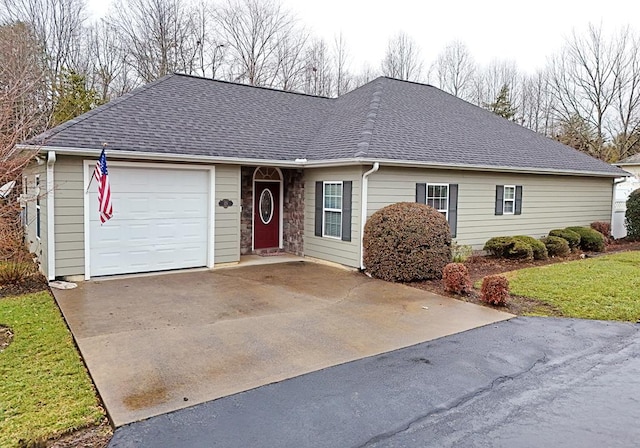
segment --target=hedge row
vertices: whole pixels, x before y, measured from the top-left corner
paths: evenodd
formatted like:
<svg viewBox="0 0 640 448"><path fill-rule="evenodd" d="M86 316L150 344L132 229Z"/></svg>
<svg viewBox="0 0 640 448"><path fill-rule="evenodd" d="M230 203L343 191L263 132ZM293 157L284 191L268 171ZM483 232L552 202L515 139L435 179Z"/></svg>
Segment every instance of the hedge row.
<svg viewBox="0 0 640 448"><path fill-rule="evenodd" d="M549 236L538 240L532 237L523 235L504 237L493 237L485 243L484 250L496 257L502 258L533 260L543 260L551 256L565 257L573 250L581 249L585 251L602 252L605 248L605 236L591 227L574 226L563 229L555 229L549 232Z"/></svg>

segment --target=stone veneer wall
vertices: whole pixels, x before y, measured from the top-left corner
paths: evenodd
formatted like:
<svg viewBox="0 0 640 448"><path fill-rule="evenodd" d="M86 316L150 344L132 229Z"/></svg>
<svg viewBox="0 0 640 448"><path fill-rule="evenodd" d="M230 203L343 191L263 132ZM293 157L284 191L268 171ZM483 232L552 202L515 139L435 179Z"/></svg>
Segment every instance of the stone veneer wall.
<svg viewBox="0 0 640 448"><path fill-rule="evenodd" d="M241 234L240 251L241 255L251 254L252 248L252 229L253 199L253 174L255 170L255 167L241 167L241 204L242 208L241 215Z"/></svg>
<svg viewBox="0 0 640 448"><path fill-rule="evenodd" d="M304 171L300 169L283 169L283 186L284 190L283 197L283 249L287 252L302 256L303 252L304 214ZM252 253L252 226L253 204L253 175L256 167L241 167L241 203L242 207L241 218L241 240L240 251L242 255Z"/></svg>
<svg viewBox="0 0 640 448"><path fill-rule="evenodd" d="M300 256L304 255L304 188L304 171L301 169L285 169L283 172L284 182L283 227L283 245L285 251Z"/></svg>

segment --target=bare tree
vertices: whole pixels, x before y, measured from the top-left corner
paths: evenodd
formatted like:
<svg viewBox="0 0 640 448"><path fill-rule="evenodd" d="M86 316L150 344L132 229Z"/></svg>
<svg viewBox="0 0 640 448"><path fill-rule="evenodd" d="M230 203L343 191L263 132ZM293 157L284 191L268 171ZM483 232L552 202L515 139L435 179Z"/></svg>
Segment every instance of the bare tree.
<svg viewBox="0 0 640 448"><path fill-rule="evenodd" d="M118 0L111 16L108 20L111 26L121 34L124 47L128 50L129 58L128 62L133 66L138 76L146 83L173 72L193 73L198 46L197 28L194 24L194 14L181 0Z"/></svg>
<svg viewBox="0 0 640 448"><path fill-rule="evenodd" d="M394 37L389 39L386 53L381 65L383 75L398 79L414 81L419 81L422 71L422 63L420 59L420 52L418 46L411 37L401 31Z"/></svg>
<svg viewBox="0 0 640 448"><path fill-rule="evenodd" d="M448 92L458 97L465 99L469 97L472 83L476 70L476 66L474 61L466 46L461 41L453 41L445 47L431 67L430 72L439 88Z"/></svg>
<svg viewBox="0 0 640 448"><path fill-rule="evenodd" d="M348 65L349 59L348 51L344 37L341 32L334 40L334 60L336 83L335 81L336 96L340 96L345 93L351 90L352 78Z"/></svg>
<svg viewBox="0 0 640 448"><path fill-rule="evenodd" d="M547 136L552 136L554 128L553 113L553 99L549 92L548 79L548 74L544 71L540 71L533 75L523 75L521 81L522 87L519 115L522 125L530 129Z"/></svg>
<svg viewBox="0 0 640 448"><path fill-rule="evenodd" d="M5 13L0 12L0 19L26 22L32 27L35 34L38 38L46 56L49 69L54 80L63 69L73 66L75 57L77 58L81 49L81 39L85 18L85 0L0 0Z"/></svg>
<svg viewBox="0 0 640 448"><path fill-rule="evenodd" d="M332 68L330 53L329 49L325 41L321 39L315 39L307 49L304 92L310 94L324 96L331 96L333 91L335 82L334 75Z"/></svg>
<svg viewBox="0 0 640 448"><path fill-rule="evenodd" d="M120 37L113 25L102 19L90 27L88 38L88 52L91 64L91 72L93 79L92 87L99 93L100 99L104 102L121 95L135 88L135 83L126 60L127 55Z"/></svg>
<svg viewBox="0 0 640 448"><path fill-rule="evenodd" d="M640 152L640 57L638 53L640 49L640 37L633 33L628 28L622 30L618 43L618 49L621 54L614 68L615 89L616 93L614 103L616 118L615 122L616 126L610 130L616 151L615 159L622 159Z"/></svg>
<svg viewBox="0 0 640 448"><path fill-rule="evenodd" d="M225 37L217 31L214 18L215 14L215 10L214 5L206 0L202 0L193 7L192 15L193 19L194 32L196 40L196 57L193 63L193 68L189 72L204 77L210 77L215 79L220 78L225 61L226 47L227 49Z"/></svg>
<svg viewBox="0 0 640 448"><path fill-rule="evenodd" d="M15 261L18 255L28 257L24 250L19 210L16 199L23 170L34 154L17 150L16 144L29 137L43 130L48 118L46 112L41 107L46 91L44 80L46 69L39 38L28 24L19 22L0 26L0 186L13 184L13 194L7 198L0 198L0 260L11 259Z"/></svg>
<svg viewBox="0 0 640 448"><path fill-rule="evenodd" d="M305 58L305 52L308 36L307 32L303 30L290 30L292 31L278 40L276 51L276 69L277 75L276 86L287 91L303 91L305 74L307 69L307 64Z"/></svg>
<svg viewBox="0 0 640 448"><path fill-rule="evenodd" d="M367 83L380 76L380 72L367 63L365 63L362 67L359 73L353 77L352 90Z"/></svg>
<svg viewBox="0 0 640 448"><path fill-rule="evenodd" d="M495 60L486 66L478 70L474 81L475 87L475 91L472 97L475 102L479 105L490 103L499 96L500 92L506 84L509 91L509 100L515 108L519 107L516 100L519 96L520 91L519 78L519 73L515 62L511 61L505 61Z"/></svg>
<svg viewBox="0 0 640 448"><path fill-rule="evenodd" d="M50 113L53 107L57 85L61 80L63 71L84 66L83 26L85 19L85 0L0 0L0 20L12 22L23 22L29 25L39 43L47 70L44 75L43 82L48 86L49 96L43 100L39 106Z"/></svg>
<svg viewBox="0 0 640 448"><path fill-rule="evenodd" d="M295 25L295 21L290 13L271 0L229 0L216 13L216 21L226 39L230 58L230 70L233 75L233 80L243 81L251 85L262 86L273 86L276 81L279 66L278 53L283 54L283 41L290 39Z"/></svg>
<svg viewBox="0 0 640 448"><path fill-rule="evenodd" d="M621 64L622 53L620 48L621 42L609 41L603 36L602 28L590 25L586 37L581 37L574 33L561 52L551 60L551 69L550 87L556 103L556 113L560 121L569 122L574 116L579 116L593 126L596 137L593 141L588 152L593 156L605 159L608 154L604 144L607 140L606 130L610 111L615 105L618 87L620 83L616 78L620 74L617 69Z"/></svg>

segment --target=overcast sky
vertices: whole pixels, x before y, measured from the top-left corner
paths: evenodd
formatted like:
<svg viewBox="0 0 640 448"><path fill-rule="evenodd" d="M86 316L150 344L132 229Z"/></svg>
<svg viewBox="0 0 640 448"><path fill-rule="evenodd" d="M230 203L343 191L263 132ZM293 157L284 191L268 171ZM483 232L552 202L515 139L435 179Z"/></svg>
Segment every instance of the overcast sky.
<svg viewBox="0 0 640 448"><path fill-rule="evenodd" d="M410 35L420 47L426 69L448 42L459 40L465 43L477 62L485 64L495 59L515 61L520 70L532 72L545 65L546 57L557 51L566 37L575 30L580 33L586 29L589 23L602 24L606 31L614 31L640 20L640 0L536 0L525 2L510 0L413 0L282 0L283 4L315 35L332 43L335 35L342 32L348 47L352 62L351 71L358 72L365 63L377 68L384 54L388 39L401 30ZM104 14L111 0L88 0L91 10L97 16ZM640 31L640 24L634 28Z"/></svg>

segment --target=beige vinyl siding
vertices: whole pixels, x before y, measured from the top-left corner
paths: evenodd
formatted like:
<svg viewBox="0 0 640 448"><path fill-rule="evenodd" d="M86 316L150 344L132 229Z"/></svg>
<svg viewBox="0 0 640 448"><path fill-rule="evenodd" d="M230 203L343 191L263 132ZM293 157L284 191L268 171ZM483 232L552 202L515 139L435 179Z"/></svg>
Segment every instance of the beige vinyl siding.
<svg viewBox="0 0 640 448"><path fill-rule="evenodd" d="M635 176L635 177L640 178L640 165L634 165L632 166L622 166L621 168Z"/></svg>
<svg viewBox="0 0 640 448"><path fill-rule="evenodd" d="M350 167L311 169L305 169L305 176L304 249L304 255L330 261L353 267L360 267L360 244L361 184L362 168L358 166ZM338 239L315 236L315 181L352 181L352 198L351 241L343 241Z"/></svg>
<svg viewBox="0 0 640 448"><path fill-rule="evenodd" d="M58 156L54 166L55 182L55 216L56 276L68 276L83 275L85 266L84 243L84 194L83 171L83 159L79 157L63 156Z"/></svg>
<svg viewBox="0 0 640 448"><path fill-rule="evenodd" d="M40 265L40 270L45 276L49 277L48 266L48 240L47 199L48 195L47 188L47 170L46 163L41 165L33 163L23 172L23 180L26 176L27 186L27 195L36 194L35 179L36 174L40 176L40 190L39 194L40 200L40 212L41 234L40 239L36 238L37 226L36 199L30 200L26 202L28 220L26 228L26 233L27 243L30 251L36 254Z"/></svg>
<svg viewBox="0 0 640 448"><path fill-rule="evenodd" d="M215 220L214 263L220 263L237 262L240 258L240 212L241 208L240 191L240 166L226 165L216 165L215 170ZM226 209L217 204L224 199L230 199L234 204Z"/></svg>
<svg viewBox="0 0 640 448"><path fill-rule="evenodd" d="M377 210L392 203L406 201L415 202L415 184L419 182L459 184L457 243L481 248L488 239L495 236L523 234L539 237L546 235L549 230L574 225L587 225L594 221L611 221L612 179L574 176L513 174L484 172L383 167L369 177L368 217ZM495 203L496 185L523 185L522 215L495 215Z"/></svg>

